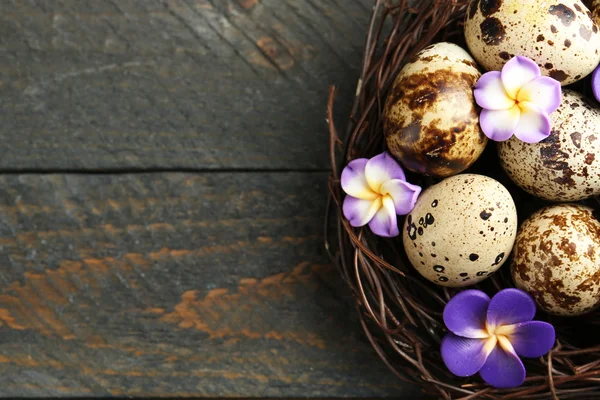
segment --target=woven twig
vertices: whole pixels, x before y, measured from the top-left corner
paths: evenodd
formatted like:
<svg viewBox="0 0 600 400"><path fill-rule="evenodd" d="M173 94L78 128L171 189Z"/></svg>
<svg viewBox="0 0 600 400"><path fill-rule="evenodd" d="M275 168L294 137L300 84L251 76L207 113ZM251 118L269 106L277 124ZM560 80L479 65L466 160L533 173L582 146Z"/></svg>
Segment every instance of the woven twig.
<svg viewBox="0 0 600 400"><path fill-rule="evenodd" d="M364 58L350 117L343 134L339 136L333 116L335 89L331 88L328 106L331 163L330 204L325 230L327 250L354 294L362 325L369 341L383 361L400 379L420 385L427 394L443 398L537 399L544 398L600 398L600 341L593 333L600 321L596 312L580 318L561 319L538 312L538 319L547 319L555 325L557 332L557 345L545 358L526 360L527 378L521 388L502 390L489 387L477 377L466 379L454 377L443 365L439 352L440 342L445 332L442 316L443 307L455 292L432 284L421 278L407 261L400 239L383 239L372 234L368 229L353 228L341 215L343 196L340 185L340 173L346 162L359 157L372 157L385 149L381 115L386 95L400 69L414 55L428 45L440 41L454 41L464 47L462 23L469 0L419 0L412 8L407 0L393 1L376 0L364 50ZM477 286L491 293L513 284L506 265L491 278ZM501 170L498 165L486 165L481 163L498 163L492 156L489 161L478 162L480 170ZM427 186L435 182L431 179L410 175L411 181Z"/></svg>

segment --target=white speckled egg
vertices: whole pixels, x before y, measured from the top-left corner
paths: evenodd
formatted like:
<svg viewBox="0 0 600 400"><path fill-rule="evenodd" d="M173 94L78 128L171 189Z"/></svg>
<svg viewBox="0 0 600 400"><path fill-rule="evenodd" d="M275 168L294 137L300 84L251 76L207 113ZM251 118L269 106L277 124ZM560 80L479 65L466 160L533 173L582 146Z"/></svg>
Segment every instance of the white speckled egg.
<svg viewBox="0 0 600 400"><path fill-rule="evenodd" d="M412 171L433 176L445 177L459 173L473 164L482 153L488 140L481 130L479 124L479 117L473 94L473 87L481 75L472 57L462 48L454 44L443 42L429 46L415 56L399 73L387 98L383 115L385 136L389 150L406 168Z"/></svg>
<svg viewBox="0 0 600 400"><path fill-rule="evenodd" d="M542 309L553 314L568 316L580 315L596 308L600 303L600 224L594 216L591 208L573 204L561 204L545 208L535 213L523 223L516 238L511 265L511 271L514 282L520 288L530 293Z"/></svg>
<svg viewBox="0 0 600 400"><path fill-rule="evenodd" d="M420 274L429 280L442 286L457 287L467 286L482 281L498 269L506 260L512 249L517 229L517 211L513 200L507 189L494 179L485 176L473 174L462 174L448 178L424 191L420 196L413 210L406 218L403 230L403 242L406 253L411 263Z"/></svg>
<svg viewBox="0 0 600 400"><path fill-rule="evenodd" d="M465 37L469 48L475 59L487 70L500 70L504 64L514 56L525 56L531 58L540 66L543 75L551 76L565 85L575 82L591 73L600 62L600 35L591 13L580 0L473 0L468 8L465 24Z"/></svg>
<svg viewBox="0 0 600 400"><path fill-rule="evenodd" d="M525 143L514 137L504 142L498 143L498 149L501 165L514 182L528 192L543 199L554 201L577 201L600 193L600 131L600 108L595 101L588 100L579 93L569 90L563 90L563 99L561 105L551 116L552 131L550 136L541 142L534 144Z"/></svg>

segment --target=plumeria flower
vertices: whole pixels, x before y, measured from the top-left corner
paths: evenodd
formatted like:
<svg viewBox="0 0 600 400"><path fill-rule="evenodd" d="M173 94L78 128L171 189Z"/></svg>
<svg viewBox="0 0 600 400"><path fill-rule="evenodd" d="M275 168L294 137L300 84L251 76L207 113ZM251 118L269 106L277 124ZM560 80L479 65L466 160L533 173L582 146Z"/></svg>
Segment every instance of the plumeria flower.
<svg viewBox="0 0 600 400"><path fill-rule="evenodd" d="M399 230L397 222L397 215L406 215L413 209L418 196L421 191L420 187L406 182L405 174L400 165L387 151L370 159L362 158L351 161L344 169L341 176L341 186L347 195L343 204L343 213L353 227L359 227L369 224L370 229L377 235L385 237L393 237L399 235Z"/></svg>
<svg viewBox="0 0 600 400"><path fill-rule="evenodd" d="M555 341L555 330L551 324L540 321L532 321L536 311L536 306L530 295L520 290L511 288L500 291L491 299L484 293L478 290L467 290L460 293L449 301L444 310L443 319L450 332L442 339L441 352L444 363L453 374L463 377L471 376L478 372L485 382L497 388L511 388L519 386L524 382L526 374L525 368L519 357L538 358L549 352Z"/></svg>
<svg viewBox="0 0 600 400"><path fill-rule="evenodd" d="M600 100L600 64L595 70L592 75L592 90L595 97L599 102Z"/></svg>
<svg viewBox="0 0 600 400"><path fill-rule="evenodd" d="M521 140L528 143L537 143L549 136L551 131L549 115L559 107L562 97L560 83L553 78L542 76L538 65L529 58L517 56L506 63L501 71L493 71L485 73L475 85L474 96L478 105L483 108L480 117L480 125L483 132L488 138L497 141L505 141L514 135Z"/></svg>

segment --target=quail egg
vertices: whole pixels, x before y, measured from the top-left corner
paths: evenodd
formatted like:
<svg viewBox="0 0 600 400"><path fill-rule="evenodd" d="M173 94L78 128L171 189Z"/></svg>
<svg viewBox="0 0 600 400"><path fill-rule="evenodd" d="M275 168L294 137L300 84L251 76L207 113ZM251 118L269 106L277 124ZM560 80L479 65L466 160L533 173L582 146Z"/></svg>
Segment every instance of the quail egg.
<svg viewBox="0 0 600 400"><path fill-rule="evenodd" d="M473 87L481 75L473 59L467 52L457 45L443 42L428 46L401 70L394 83L386 102L383 116L385 137L390 151L408 170L428 175L443 177L454 175L461 172L473 164L482 153L487 143L487 138L480 130L478 113L473 94Z"/></svg>
<svg viewBox="0 0 600 400"><path fill-rule="evenodd" d="M591 208L574 204L559 204L542 209L535 213L523 223L516 238L511 265L511 271L514 282L520 288L530 293L542 309L549 313L566 316L575 316L591 311L600 304L600 225Z"/></svg>
<svg viewBox="0 0 600 400"><path fill-rule="evenodd" d="M403 242L406 253L413 267L425 278L439 285L453 287L462 287L482 281L503 265L512 249L517 229L517 211L513 200L506 188L494 179L482 175L470 174L461 174L446 179L422 192L414 208L405 221L403 231Z"/></svg>
<svg viewBox="0 0 600 400"><path fill-rule="evenodd" d="M600 61L600 35L591 13L581 0L473 0L468 8L464 28L466 42L474 58L487 70L500 70L505 63L515 56L525 56L535 61L540 67L543 75L552 77L565 85L578 81L592 72Z"/></svg>
<svg viewBox="0 0 600 400"><path fill-rule="evenodd" d="M531 144L523 142L514 137L507 141L498 143L498 151L501 165L514 182L528 192L543 199L554 201L577 201L600 193L600 131L600 107L580 94L570 90L563 90L563 100L558 109L550 115L552 130L551 135L539 143Z"/></svg>

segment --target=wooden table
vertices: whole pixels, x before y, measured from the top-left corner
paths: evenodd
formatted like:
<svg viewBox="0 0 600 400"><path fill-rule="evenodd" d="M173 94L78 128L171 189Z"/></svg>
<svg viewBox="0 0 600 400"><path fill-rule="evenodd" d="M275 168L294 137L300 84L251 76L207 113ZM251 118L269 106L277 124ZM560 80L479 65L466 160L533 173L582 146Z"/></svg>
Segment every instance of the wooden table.
<svg viewBox="0 0 600 400"><path fill-rule="evenodd" d="M328 165L325 107L328 84L340 87L337 114L343 120L354 90L370 11L371 0L2 0L0 12L0 396L350 396L413 396L418 392L399 381L380 362L362 334L348 293L324 252L322 234Z"/></svg>

